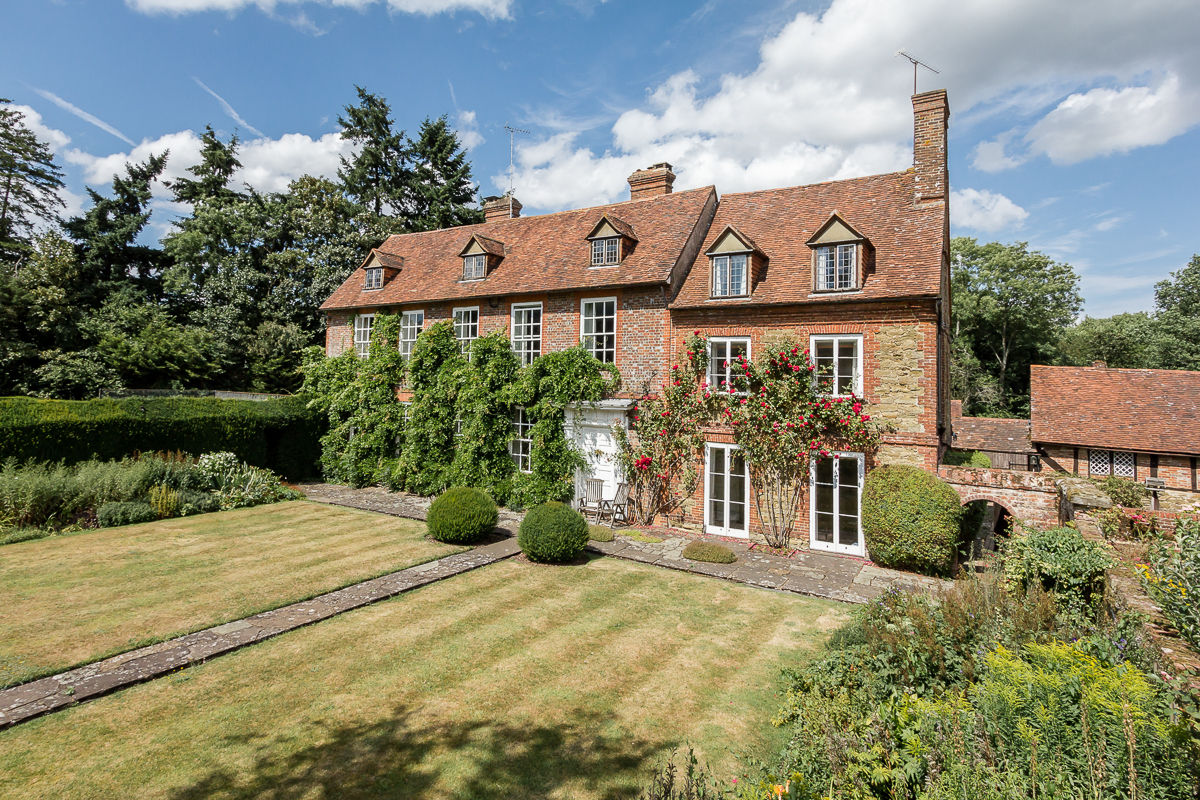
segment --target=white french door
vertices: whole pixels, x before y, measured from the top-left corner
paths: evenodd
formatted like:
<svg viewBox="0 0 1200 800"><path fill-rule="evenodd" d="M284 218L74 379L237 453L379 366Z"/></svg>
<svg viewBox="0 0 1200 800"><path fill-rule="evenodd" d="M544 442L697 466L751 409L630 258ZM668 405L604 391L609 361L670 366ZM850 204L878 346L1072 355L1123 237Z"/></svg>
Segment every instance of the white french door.
<svg viewBox="0 0 1200 800"><path fill-rule="evenodd" d="M861 530L861 492L864 474L864 457L858 453L836 453L813 459L810 465L810 545L812 549L863 556L866 552Z"/></svg>
<svg viewBox="0 0 1200 800"><path fill-rule="evenodd" d="M737 445L725 444L708 444L706 449L705 492L705 531L711 534L740 537L748 537L748 473L744 457Z"/></svg>

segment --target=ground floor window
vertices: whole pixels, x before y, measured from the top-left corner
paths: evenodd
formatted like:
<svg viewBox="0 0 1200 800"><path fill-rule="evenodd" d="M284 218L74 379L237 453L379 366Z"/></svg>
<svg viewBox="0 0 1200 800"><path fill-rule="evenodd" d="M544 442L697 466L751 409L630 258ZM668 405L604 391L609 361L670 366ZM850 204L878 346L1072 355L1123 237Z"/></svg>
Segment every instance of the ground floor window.
<svg viewBox="0 0 1200 800"><path fill-rule="evenodd" d="M861 555L865 553L861 532L861 493L864 471L864 460L862 454L850 453L836 453L829 456L814 458L811 463L810 520L810 546L815 549Z"/></svg>
<svg viewBox="0 0 1200 800"><path fill-rule="evenodd" d="M740 449L730 444L708 444L706 457L705 522L706 531L711 534L743 537L748 536L748 510L747 496L749 483L746 462Z"/></svg>
<svg viewBox="0 0 1200 800"><path fill-rule="evenodd" d="M531 473L531 450L532 442L530 432L532 424L528 419L525 409L518 408L514 413L513 420L513 428L516 436L510 443L510 454L519 471L526 473Z"/></svg>
<svg viewBox="0 0 1200 800"><path fill-rule="evenodd" d="M1135 454L1127 452L1106 450L1089 450L1089 474L1093 476L1106 476L1110 475L1132 479L1135 477Z"/></svg>

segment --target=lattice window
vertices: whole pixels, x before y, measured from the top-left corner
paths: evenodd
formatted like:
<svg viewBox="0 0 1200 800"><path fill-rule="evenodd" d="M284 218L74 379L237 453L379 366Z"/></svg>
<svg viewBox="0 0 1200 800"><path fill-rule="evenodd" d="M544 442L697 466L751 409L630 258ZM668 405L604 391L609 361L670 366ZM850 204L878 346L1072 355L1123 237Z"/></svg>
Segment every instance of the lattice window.
<svg viewBox="0 0 1200 800"><path fill-rule="evenodd" d="M1133 479L1135 475L1135 457L1134 453L1114 451L1112 454L1112 473L1117 476Z"/></svg>
<svg viewBox="0 0 1200 800"><path fill-rule="evenodd" d="M1107 450L1089 450L1089 475L1105 476L1110 474L1111 470L1111 452Z"/></svg>

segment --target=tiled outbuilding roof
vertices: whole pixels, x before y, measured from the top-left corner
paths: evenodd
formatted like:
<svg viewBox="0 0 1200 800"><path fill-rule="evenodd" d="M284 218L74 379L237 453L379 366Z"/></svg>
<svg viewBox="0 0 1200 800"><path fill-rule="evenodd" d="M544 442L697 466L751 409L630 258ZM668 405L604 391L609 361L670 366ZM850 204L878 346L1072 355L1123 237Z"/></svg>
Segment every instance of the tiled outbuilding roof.
<svg viewBox="0 0 1200 800"><path fill-rule="evenodd" d="M1200 455L1200 371L1113 369L1102 367L1057 367L1036 365L1031 368L1031 398L1032 438L1034 442L1153 453Z"/></svg>
<svg viewBox="0 0 1200 800"><path fill-rule="evenodd" d="M939 295L944 237L944 206L940 201L914 205L914 176L909 171L781 189L723 195L717 213L697 259L671 307L678 308L930 296ZM835 213L865 237L874 250L874 267L865 272L862 288L853 292L823 293L813 291L812 250L806 243ZM766 268L748 297L711 299L707 251L730 225L752 239L767 257Z"/></svg>
<svg viewBox="0 0 1200 800"><path fill-rule="evenodd" d="M962 417L961 412L961 401L955 399L952 403L952 419L953 447L961 450L982 450L1014 453L1031 452L1030 431L1030 419L995 418L987 417Z"/></svg>
<svg viewBox="0 0 1200 800"><path fill-rule="evenodd" d="M715 202L715 190L712 186L603 206L389 237L377 250L404 259L402 270L380 290L364 292L362 269L353 272L321 307L325 310L388 306L503 295L667 283L692 233L702 221L706 205ZM591 268L588 236L605 213L619 217L621 222L637 231L639 240L616 267ZM463 281L461 253L473 234L503 244L503 257L483 280Z"/></svg>

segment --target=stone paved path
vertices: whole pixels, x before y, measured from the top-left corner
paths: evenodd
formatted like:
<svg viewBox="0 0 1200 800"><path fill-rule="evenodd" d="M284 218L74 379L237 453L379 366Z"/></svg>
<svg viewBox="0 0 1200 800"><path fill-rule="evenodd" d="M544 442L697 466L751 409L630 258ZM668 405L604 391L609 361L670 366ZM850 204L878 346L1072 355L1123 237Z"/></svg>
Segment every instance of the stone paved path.
<svg viewBox="0 0 1200 800"><path fill-rule="evenodd" d="M810 551L800 551L789 558L750 548L750 542L720 538L720 543L734 551L738 558L734 564L712 564L684 559L680 553L689 541L706 537L664 534L657 528L652 533L665 539L660 543L645 543L623 536L618 528L612 543L591 542L588 549L608 555L663 567L717 577L751 585L861 604L878 597L889 588L913 591L937 591L949 585L949 581L878 567L863 559ZM336 485L313 483L299 486L309 500L369 510L404 517L424 519L431 499L374 487L359 489ZM501 508L501 525L515 531L524 515Z"/></svg>
<svg viewBox="0 0 1200 800"><path fill-rule="evenodd" d="M144 682L286 632L512 556L519 552L515 536L507 536L488 544L273 610L135 650L58 674L0 691L0 729L135 684Z"/></svg>

